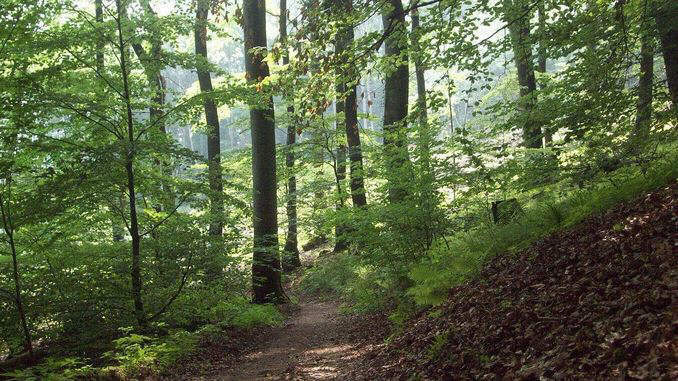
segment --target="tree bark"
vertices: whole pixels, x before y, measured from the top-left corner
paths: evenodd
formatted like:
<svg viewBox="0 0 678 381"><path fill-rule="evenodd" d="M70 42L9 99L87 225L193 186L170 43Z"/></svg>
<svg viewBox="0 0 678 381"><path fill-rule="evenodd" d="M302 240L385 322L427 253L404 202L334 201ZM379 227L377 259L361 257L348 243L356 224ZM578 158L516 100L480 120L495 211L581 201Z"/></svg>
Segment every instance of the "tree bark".
<svg viewBox="0 0 678 381"><path fill-rule="evenodd" d="M134 306L134 312L137 320L137 324L143 329L147 328L148 323L145 315L142 298L141 259L140 242L141 238L139 230L136 206L135 180L134 171L135 143L132 106L131 105L129 85L128 81L129 73L127 68L128 52L124 41L121 22L125 13L124 8L121 4L122 0L116 0L118 45L119 51L120 67L123 83L123 99L125 103L126 111L127 136L126 143L126 157L125 166L127 177L127 189L129 198L130 216L129 231L132 243L131 286L131 294Z"/></svg>
<svg viewBox="0 0 678 381"><path fill-rule="evenodd" d="M431 158L430 145L432 137L428 122L425 75L425 70L421 58L418 54L414 54L414 59L417 88L417 100L419 116L419 146L421 153L421 158L422 169L427 178L427 184L432 180L432 175L430 162ZM419 52L422 48L419 42L418 35L420 28L420 19L418 9L414 9L411 14L412 24L412 32L413 36L412 41L414 52Z"/></svg>
<svg viewBox="0 0 678 381"><path fill-rule="evenodd" d="M31 334L27 320L26 312L24 308L20 275L18 264L17 252L14 237L14 227L11 214L11 174L5 180L6 187L8 188L9 197L4 197L0 192L0 214L2 218L3 227L9 243L12 259L12 277L14 284L14 300L24 336L24 349L29 353L29 360L34 357L34 353ZM5 201L7 206L5 208Z"/></svg>
<svg viewBox="0 0 678 381"><path fill-rule="evenodd" d="M207 56L207 20L209 9L209 0L198 0L196 10L196 23L194 32L195 46L195 52L200 61L197 65L197 73L201 92L203 96L203 105L206 118L207 130L207 150L210 209L210 216L209 235L214 236L221 236L223 232L223 215L224 211L223 200L223 183L221 165L220 132L217 108L211 96L213 90L210 73L207 67L208 63Z"/></svg>
<svg viewBox="0 0 678 381"><path fill-rule="evenodd" d="M104 63L104 52L103 54L104 45L102 36L97 35L96 52L95 56L96 60L96 67L98 72L100 73L103 71ZM103 19L103 5L102 0L95 0L95 19L97 27L100 28L102 27ZM101 31L97 31L98 35Z"/></svg>
<svg viewBox="0 0 678 381"><path fill-rule="evenodd" d="M265 106L250 105L250 120L252 143L252 170L253 174L254 242L252 273L254 303L285 302L286 298L281 283L281 273L278 249L277 226L276 167L274 112L272 96L267 95ZM263 60L265 54L259 49L266 48L266 33L265 2L258 0L243 0L243 22L246 69L247 78L251 81L260 82L270 75L267 63Z"/></svg>
<svg viewBox="0 0 678 381"><path fill-rule="evenodd" d="M390 10L382 14L383 27L390 34L385 40L385 58L395 61L396 69L387 75L385 79L384 112L383 124L384 132L384 145L387 164L387 179L389 183L389 202L401 202L407 194L407 187L405 183L407 167L409 163L409 157L407 149L406 120L408 112L409 76L408 62L406 50L407 44L405 21L405 16L401 0L389 0Z"/></svg>
<svg viewBox="0 0 678 381"><path fill-rule="evenodd" d="M353 108L354 115L349 118L357 118L357 112L354 97L353 105L347 104L346 100L348 91L347 83L354 83L351 74L340 64L336 70L336 88L337 98L335 102L336 120L336 137L342 137L345 133L348 139L348 108ZM338 201L335 207L337 211L343 209L345 205L345 190L347 150L346 145L341 138L336 148L335 165L335 172ZM343 26L336 35L335 42L335 55L341 62L345 62L346 58L345 55L349 46L353 39L353 30L352 26ZM347 226L343 224L335 224L335 241L334 252L339 252L346 249L348 246L345 235L348 230ZM342 0L333 5L333 12L340 17L351 11L352 7L352 0ZM355 97L355 85L351 85L351 92Z"/></svg>
<svg viewBox="0 0 678 381"><path fill-rule="evenodd" d="M522 0L504 0L504 13L510 34L513 47L515 65L517 69L520 92L519 109L522 128L523 142L524 146L528 148L539 148L542 146L541 137L541 129L535 117L532 112L535 107L536 100L535 99L536 83L532 58L532 47L529 40L530 36L530 26L529 22L530 14L529 6Z"/></svg>
<svg viewBox="0 0 678 381"><path fill-rule="evenodd" d="M655 18L661 43L662 53L664 60L666 71L667 83L672 103L674 116L678 118L678 3L672 0L659 1L655 11Z"/></svg>
<svg viewBox="0 0 678 381"><path fill-rule="evenodd" d="M149 123L157 128L163 134L167 134L165 122L164 110L166 94L166 82L162 72L163 67L162 58L162 37L159 31L153 27L150 40L151 49L148 53L140 43L133 43L132 47L136 55L143 67L151 92L151 96L149 110ZM167 211L173 210L175 206L175 198L174 193L167 181L162 180L161 182L165 197L162 207L159 205L155 207L158 210L163 209ZM146 16L157 21L157 15L151 7L149 0L141 0L140 3ZM170 177L172 170L167 160L158 160L156 165L160 166L164 176Z"/></svg>
<svg viewBox="0 0 678 381"><path fill-rule="evenodd" d="M651 122L653 94L654 40L654 34L650 22L650 15L647 8L642 15L641 28L640 74L638 88L638 98L636 119L634 129L634 139L633 146L637 147L646 140L649 134Z"/></svg>
<svg viewBox="0 0 678 381"><path fill-rule="evenodd" d="M546 47L545 38L544 34L546 30L546 13L544 1L540 1L538 8L538 21L541 34L538 49L538 60L537 71L541 73L546 73L547 54ZM543 128L544 142L544 147L551 146L553 138L553 133L544 126ZM544 85L542 82L539 87L543 89Z"/></svg>
<svg viewBox="0 0 678 381"><path fill-rule="evenodd" d="M296 143L296 131L295 124L290 121L287 126L285 161L287 171L290 174L287 181L287 198L286 211L288 222L288 227L285 242L282 265L285 270L291 270L297 268L301 265L298 247L297 211L296 178L294 174L295 158L294 148ZM287 0L280 0L280 10L279 31L281 43L287 44ZM283 65L289 64L289 56L288 49L286 46L282 59ZM291 103L287 109L288 114L296 121L294 117L294 107Z"/></svg>
<svg viewBox="0 0 678 381"><path fill-rule="evenodd" d="M354 207L362 207L367 205L366 195L364 185L363 160L361 146L360 133L358 125L357 85L354 79L358 79L356 74L351 66L343 76L352 79L349 81L343 80L339 93L342 97L337 100L337 107L340 107L344 113L344 127L346 135L348 156L350 163L350 183L352 203ZM342 55L354 41L354 28L351 26L346 26L338 35L341 41L338 41L337 55ZM353 4L352 0L341 0L338 5L346 13L353 11ZM369 93L367 89L367 79L366 77L363 95L365 108L364 113L369 113L368 105Z"/></svg>

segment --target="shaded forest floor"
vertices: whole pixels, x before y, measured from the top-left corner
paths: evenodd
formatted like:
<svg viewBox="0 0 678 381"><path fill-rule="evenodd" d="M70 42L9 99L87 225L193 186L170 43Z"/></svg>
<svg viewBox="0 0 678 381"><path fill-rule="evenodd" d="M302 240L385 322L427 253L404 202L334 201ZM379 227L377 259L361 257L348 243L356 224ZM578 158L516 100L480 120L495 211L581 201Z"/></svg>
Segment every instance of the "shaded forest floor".
<svg viewBox="0 0 678 381"><path fill-rule="evenodd" d="M173 378L197 380L458 379L678 379L678 184L674 184L618 206L601 216L593 216L573 228L555 234L518 253L500 255L490 261L477 277L451 290L447 303L422 311L406 324L402 333L385 345L388 321L382 316L348 316L341 313L338 304L302 296L298 305L292 307L285 325L236 335L233 342L208 345Z"/></svg>
<svg viewBox="0 0 678 381"><path fill-rule="evenodd" d="M365 327L360 324L361 329L356 329L356 317L349 317L339 312L339 305L335 303L315 300L302 300L282 327L264 329L256 333L251 344L247 348L243 348L241 354L234 358L203 364L207 366L179 378L191 380L318 380L335 379L348 372L357 364L357 360L369 350L370 343L365 341L362 331Z"/></svg>

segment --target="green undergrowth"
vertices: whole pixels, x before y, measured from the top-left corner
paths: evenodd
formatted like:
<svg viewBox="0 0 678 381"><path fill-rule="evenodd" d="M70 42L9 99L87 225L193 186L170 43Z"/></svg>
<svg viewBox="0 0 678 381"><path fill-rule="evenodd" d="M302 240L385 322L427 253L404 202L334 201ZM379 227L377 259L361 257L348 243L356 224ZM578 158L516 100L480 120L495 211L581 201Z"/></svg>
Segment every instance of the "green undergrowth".
<svg viewBox="0 0 678 381"><path fill-rule="evenodd" d="M94 379L135 380L162 374L183 358L195 352L202 339L216 340L227 337L231 329L252 329L259 326L277 326L283 322L284 317L274 305L252 305L245 297L235 297L217 303L203 315L210 322L191 332L184 329L172 329L161 323L155 324L152 331L161 333L145 334L134 332L132 328L121 328L121 336L112 342L113 349L104 353L99 361L107 365L96 367L91 365L94 361L77 357L51 357L34 366L5 373L0 375L10 380L46 380L53 381Z"/></svg>
<svg viewBox="0 0 678 381"><path fill-rule="evenodd" d="M674 181L678 176L678 151L673 147L668 147L661 158L643 167L635 166L623 167L593 179L586 188L576 188L563 184L553 184L538 191L516 196L522 206L521 211L509 223L497 224L482 220L462 231L456 231L434 241L429 250L416 260L403 264L394 264L394 269L400 266L406 270L395 272L386 267L375 264L369 253L347 252L324 258L306 272L302 280L302 289L309 292L341 298L353 313L390 309L394 335L405 325L410 316L423 308L439 305L446 300L449 289L473 277L490 258L501 253L516 253L528 247L540 238L576 225L592 215L600 214L620 203L624 202Z"/></svg>
<svg viewBox="0 0 678 381"><path fill-rule="evenodd" d="M346 312L355 313L365 313L377 311L385 307L386 300L383 296L383 291L387 286L390 279L380 276L378 268L363 261L357 256L349 253L339 253L323 259L314 266L306 271L301 281L301 289L309 293L330 298L340 297L344 302Z"/></svg>
<svg viewBox="0 0 678 381"><path fill-rule="evenodd" d="M572 190L559 194L555 190L534 200L520 200L525 206L519 216L511 222L503 224L484 223L466 231L460 232L436 241L426 257L410 269L409 275L414 284L407 291L407 295L411 297L420 305L438 305L445 300L449 289L477 273L487 260L500 253L515 253L528 247L537 240L555 232L572 227L590 216L602 213L620 203L631 200L642 193L656 189L673 181L678 177L678 152L674 151L668 153L664 158L643 169L636 167L624 167L601 177L588 188Z"/></svg>

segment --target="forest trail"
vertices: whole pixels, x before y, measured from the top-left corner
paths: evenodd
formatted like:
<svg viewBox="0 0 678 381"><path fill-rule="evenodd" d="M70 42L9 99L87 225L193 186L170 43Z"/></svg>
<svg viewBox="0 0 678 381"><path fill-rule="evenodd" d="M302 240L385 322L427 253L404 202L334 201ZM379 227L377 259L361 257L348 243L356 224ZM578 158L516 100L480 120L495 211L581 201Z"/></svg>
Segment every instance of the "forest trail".
<svg viewBox="0 0 678 381"><path fill-rule="evenodd" d="M221 364L212 364L210 371L205 374L192 376L191 380L318 380L337 379L352 369L366 349L359 337L365 336L356 330L355 318L341 313L339 303L328 301L322 301L302 297L298 305L289 306L288 318L282 326L263 330L259 336L260 340L236 358Z"/></svg>

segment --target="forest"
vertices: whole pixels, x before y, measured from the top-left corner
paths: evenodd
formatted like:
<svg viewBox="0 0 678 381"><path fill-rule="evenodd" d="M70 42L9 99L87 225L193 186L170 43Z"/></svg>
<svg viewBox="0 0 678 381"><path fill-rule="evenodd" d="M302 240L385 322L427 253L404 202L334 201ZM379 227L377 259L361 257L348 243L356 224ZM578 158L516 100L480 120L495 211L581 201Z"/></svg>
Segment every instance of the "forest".
<svg viewBox="0 0 678 381"><path fill-rule="evenodd" d="M214 380L644 379L678 379L678 72L678 1L669 0L0 0L0 380Z"/></svg>

